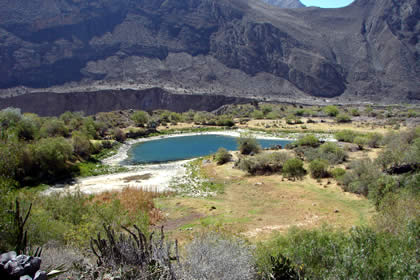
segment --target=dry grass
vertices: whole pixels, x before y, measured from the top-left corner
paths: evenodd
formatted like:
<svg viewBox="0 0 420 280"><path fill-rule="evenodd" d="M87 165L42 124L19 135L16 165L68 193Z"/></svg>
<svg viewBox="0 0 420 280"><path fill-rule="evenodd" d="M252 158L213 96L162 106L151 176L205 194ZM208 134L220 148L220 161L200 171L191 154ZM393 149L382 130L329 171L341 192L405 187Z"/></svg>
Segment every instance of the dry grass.
<svg viewBox="0 0 420 280"><path fill-rule="evenodd" d="M327 118L310 118L317 123L305 123L309 118L300 118L305 124L300 124L292 125L286 124L285 119L279 120L252 120L245 124L237 126L244 128L253 128L264 129L269 131L280 130L284 130L300 132L311 131L316 131L328 133L332 133L343 130L352 130L363 133L374 132L380 133L384 134L392 129L391 125L376 124L373 122L360 122L354 121L350 123L337 123L335 120ZM322 119L325 122L321 122ZM266 128L267 125L270 128ZM301 127L306 127L305 129Z"/></svg>
<svg viewBox="0 0 420 280"><path fill-rule="evenodd" d="M150 224L155 224L159 221L163 219L161 211L155 207L154 199L166 195L161 193L148 191L136 188L125 188L121 191L106 192L96 195L93 200L95 202L106 203L110 203L115 200L119 200L122 206L128 211L130 215L137 215L139 211L143 211L149 213L150 219Z"/></svg>
<svg viewBox="0 0 420 280"><path fill-rule="evenodd" d="M210 199L171 197L158 199L157 204L167 216L167 223L177 220L177 228L172 231L173 235L182 241L189 238L195 232L209 229L227 231L234 234L240 234L254 241L266 239L274 232L285 232L291 227L314 228L326 224L341 228L349 228L354 225L366 224L375 211L368 200L359 196L343 192L332 179L317 181L307 176L301 181L290 181L279 175L263 176L249 176L237 169L232 169L232 163L221 166L213 164L206 164L204 169L208 177L219 183L225 183L225 193ZM179 220L185 223L179 225Z"/></svg>

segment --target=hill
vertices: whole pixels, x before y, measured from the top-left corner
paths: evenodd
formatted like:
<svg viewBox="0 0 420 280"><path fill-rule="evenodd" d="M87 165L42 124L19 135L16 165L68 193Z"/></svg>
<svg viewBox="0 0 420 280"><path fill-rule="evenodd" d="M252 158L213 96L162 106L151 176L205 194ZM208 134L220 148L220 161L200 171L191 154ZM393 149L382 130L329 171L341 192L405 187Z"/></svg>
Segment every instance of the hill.
<svg viewBox="0 0 420 280"><path fill-rule="evenodd" d="M420 86L420 5L418 0L358 0L348 7L337 9L303 8L297 9L282 9L254 0L97 0L87 1L65 0L26 0L18 2L5 0L0 4L0 85L2 97L30 92L80 92L104 90L161 88L169 93L219 95L280 101L316 102L330 97L332 102L361 102L365 101L385 103L420 102ZM30 88L22 90L22 86Z"/></svg>

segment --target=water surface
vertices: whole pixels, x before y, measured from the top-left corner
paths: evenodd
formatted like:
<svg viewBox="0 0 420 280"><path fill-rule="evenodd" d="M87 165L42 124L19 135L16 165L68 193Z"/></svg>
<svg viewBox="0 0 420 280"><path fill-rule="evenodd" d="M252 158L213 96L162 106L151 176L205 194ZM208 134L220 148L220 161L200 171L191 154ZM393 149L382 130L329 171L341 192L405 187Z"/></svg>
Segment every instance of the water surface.
<svg viewBox="0 0 420 280"><path fill-rule="evenodd" d="M128 151L129 157L125 162L127 164L159 163L172 161L189 159L209 155L215 153L221 146L229 150L238 150L237 138L223 135L195 135L193 136L189 136L173 137L148 141L136 144ZM266 139L257 139L260 145L264 148L280 145L284 146L292 141L288 140Z"/></svg>

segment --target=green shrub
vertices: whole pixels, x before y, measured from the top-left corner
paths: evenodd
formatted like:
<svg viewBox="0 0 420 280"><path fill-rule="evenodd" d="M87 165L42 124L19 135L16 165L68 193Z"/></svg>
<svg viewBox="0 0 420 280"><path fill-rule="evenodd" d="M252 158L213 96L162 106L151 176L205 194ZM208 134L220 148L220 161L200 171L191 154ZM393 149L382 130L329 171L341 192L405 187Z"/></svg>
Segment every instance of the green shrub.
<svg viewBox="0 0 420 280"><path fill-rule="evenodd" d="M135 122L136 125L142 127L146 124L147 124L150 118L149 114L147 112L143 111L136 111L131 115L131 119Z"/></svg>
<svg viewBox="0 0 420 280"><path fill-rule="evenodd" d="M355 137L359 136L358 135L356 132L349 130L342 130L344 131L340 131L335 134L335 138L339 141L347 142L352 143L353 143Z"/></svg>
<svg viewBox="0 0 420 280"><path fill-rule="evenodd" d="M369 194L369 190L375 188L379 178L381 178L383 175L377 165L369 159L363 159L352 162L350 171L348 171L339 179L343 189L346 191L367 196Z"/></svg>
<svg viewBox="0 0 420 280"><path fill-rule="evenodd" d="M312 178L324 178L329 176L328 169L328 162L324 160L315 160L310 163L309 168Z"/></svg>
<svg viewBox="0 0 420 280"><path fill-rule="evenodd" d="M221 165L230 161L231 161L232 157L232 155L224 148L219 148L215 155L215 160L217 164Z"/></svg>
<svg viewBox="0 0 420 280"><path fill-rule="evenodd" d="M178 113L175 112L171 112L169 116L169 121L170 119L171 124L175 125L180 122L182 121L182 115Z"/></svg>
<svg viewBox="0 0 420 280"><path fill-rule="evenodd" d="M261 151L261 147L258 142L256 138L246 134L241 134L241 135L237 140L238 144L238 148L241 154L246 155L259 153Z"/></svg>
<svg viewBox="0 0 420 280"><path fill-rule="evenodd" d="M303 167L303 161L297 158L291 158L293 159L288 159L284 164L283 169L283 173L286 177L294 179L302 179L302 178L306 173L305 169Z"/></svg>
<svg viewBox="0 0 420 280"><path fill-rule="evenodd" d="M336 106L332 105L327 105L329 106L324 107L323 111L329 116L334 117L338 115L339 114L339 110Z"/></svg>
<svg viewBox="0 0 420 280"><path fill-rule="evenodd" d="M7 128L16 126L21 120L22 119L21 110L17 108L7 108L0 111L0 127L2 127L2 129L7 129Z"/></svg>
<svg viewBox="0 0 420 280"><path fill-rule="evenodd" d="M318 147L320 143L318 138L314 135L312 134L308 134L302 137L296 142L297 146L303 146Z"/></svg>
<svg viewBox="0 0 420 280"><path fill-rule="evenodd" d="M73 153L73 147L66 139L61 137L55 138L45 138L33 145L34 153L34 159L38 168L40 172L41 178L54 179L60 178L64 175L69 174L69 169L68 162L71 158Z"/></svg>
<svg viewBox="0 0 420 280"><path fill-rule="evenodd" d="M354 116L360 116L360 113L358 109L357 108L353 108L351 111L351 115Z"/></svg>
<svg viewBox="0 0 420 280"><path fill-rule="evenodd" d="M287 115L285 119L287 124L291 124L289 125L296 124L301 124L303 123L300 118L292 114L288 114L290 115Z"/></svg>
<svg viewBox="0 0 420 280"><path fill-rule="evenodd" d="M216 125L219 126L224 126L231 127L235 125L235 123L232 118L231 118L227 116L223 116L219 118L218 118L216 122Z"/></svg>
<svg viewBox="0 0 420 280"><path fill-rule="evenodd" d="M351 122L351 120L350 116L346 115L348 114L341 113L337 115L336 118L336 119L338 123L346 123Z"/></svg>
<svg viewBox="0 0 420 280"><path fill-rule="evenodd" d="M39 129L31 119L24 117L23 117L21 121L17 124L18 137L26 141L34 140L37 136L38 134L38 129Z"/></svg>
<svg viewBox="0 0 420 280"><path fill-rule="evenodd" d="M69 131L64 122L55 118L48 120L44 121L44 122L40 130L40 135L45 138L48 137L66 137L69 135Z"/></svg>
<svg viewBox="0 0 420 280"><path fill-rule="evenodd" d="M80 156L83 158L88 158L91 154L93 150L93 147L88 137L80 132L73 132L72 136L72 140L73 150L75 154Z"/></svg>
<svg viewBox="0 0 420 280"><path fill-rule="evenodd" d="M118 128L114 128L112 134L113 134L113 138L117 141L121 143L125 141L127 137L123 130L117 127Z"/></svg>
<svg viewBox="0 0 420 280"><path fill-rule="evenodd" d="M264 113L262 111L258 110L254 110L251 114L251 117L255 119L264 119Z"/></svg>
<svg viewBox="0 0 420 280"><path fill-rule="evenodd" d="M331 142L327 142L323 144L322 144L319 149L319 158L325 160L326 160L331 164L338 164L344 162L347 158L347 153L335 143Z"/></svg>
<svg viewBox="0 0 420 280"><path fill-rule="evenodd" d="M367 145L371 148L378 148L380 145L383 139L383 136L381 134L377 133L372 133L367 136Z"/></svg>
<svg viewBox="0 0 420 280"><path fill-rule="evenodd" d="M285 163L290 157L288 153L282 152L277 152L273 153L267 153L259 154L253 157L241 158L237 164L238 168L252 175L261 175L274 173L281 172Z"/></svg>
<svg viewBox="0 0 420 280"><path fill-rule="evenodd" d="M360 150L363 150L364 146L368 143L368 138L363 136L358 136L354 138L353 143L357 144Z"/></svg>
<svg viewBox="0 0 420 280"><path fill-rule="evenodd" d="M396 279L416 279L420 266L416 258L416 241L414 233L407 232L407 235L394 236L386 233L376 232L369 228L359 227L354 227L348 232L337 231L327 227L315 230L302 230L294 229L286 235L280 235L259 250L258 263L261 271L268 271L271 264L269 260L270 256L281 252L297 266L303 268L305 275L305 279L331 279L385 279L389 280Z"/></svg>
<svg viewBox="0 0 420 280"><path fill-rule="evenodd" d="M334 168L331 172L332 177L333 177L337 180L341 178L346 172L344 169L340 168Z"/></svg>

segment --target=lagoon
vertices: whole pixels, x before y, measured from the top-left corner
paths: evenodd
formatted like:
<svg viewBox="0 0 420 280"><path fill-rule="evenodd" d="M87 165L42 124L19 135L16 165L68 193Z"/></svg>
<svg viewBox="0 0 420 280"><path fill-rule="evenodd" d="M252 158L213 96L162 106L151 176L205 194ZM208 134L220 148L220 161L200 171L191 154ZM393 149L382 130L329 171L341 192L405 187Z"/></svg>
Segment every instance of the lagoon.
<svg viewBox="0 0 420 280"><path fill-rule="evenodd" d="M139 164L160 163L194 158L209 155L215 153L221 146L229 150L238 150L237 138L224 135L213 135L208 135L180 136L148 141L134 144L128 152L129 157L125 160L124 164ZM275 139L256 139L263 148L266 148L278 145L284 146L292 141L291 140Z"/></svg>

